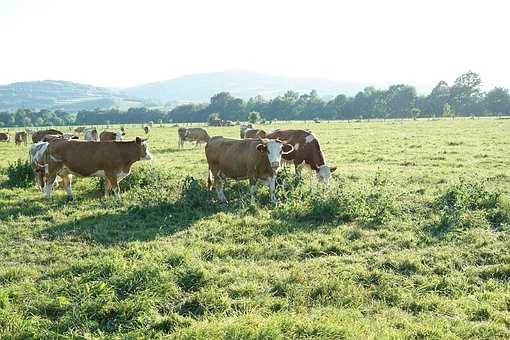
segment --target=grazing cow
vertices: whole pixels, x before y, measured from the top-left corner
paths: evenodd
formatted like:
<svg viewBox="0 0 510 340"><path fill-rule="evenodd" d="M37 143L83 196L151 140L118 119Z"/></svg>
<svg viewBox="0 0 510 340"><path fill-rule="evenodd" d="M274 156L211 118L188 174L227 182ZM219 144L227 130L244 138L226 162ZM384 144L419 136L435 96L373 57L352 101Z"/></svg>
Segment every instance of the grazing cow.
<svg viewBox="0 0 510 340"><path fill-rule="evenodd" d="M0 141L3 142L9 142L10 140L10 135L7 133L2 133L4 132L0 133Z"/></svg>
<svg viewBox="0 0 510 340"><path fill-rule="evenodd" d="M253 129L253 125L250 123L246 124L241 124L240 127L240 138L243 139L245 138L245 131L248 129Z"/></svg>
<svg viewBox="0 0 510 340"><path fill-rule="evenodd" d="M79 139L79 137L73 134L67 133L62 134L64 135L46 135L40 140L43 142L51 142L57 140L64 140Z"/></svg>
<svg viewBox="0 0 510 340"><path fill-rule="evenodd" d="M48 130L44 130L38 131L32 134L32 139L33 143L41 142L45 135L58 135L62 136L63 134L63 133L57 130L53 129L46 129Z"/></svg>
<svg viewBox="0 0 510 340"><path fill-rule="evenodd" d="M266 138L266 133L265 131L260 129L255 129L249 128L245 130L244 136L245 140L247 138Z"/></svg>
<svg viewBox="0 0 510 340"><path fill-rule="evenodd" d="M202 143L207 143L210 139L210 137L205 129L201 128L179 128L178 131L179 140L178 143L179 148L182 148L184 146L184 142L187 141L191 142L195 141L196 143L195 147Z"/></svg>
<svg viewBox="0 0 510 340"><path fill-rule="evenodd" d="M125 127L121 126L123 127L120 127L120 130L123 134L124 136L126 134L126 130Z"/></svg>
<svg viewBox="0 0 510 340"><path fill-rule="evenodd" d="M123 137L125 134L120 131L116 132L107 131L103 131L102 133L101 131L100 138L99 136L100 141L122 141Z"/></svg>
<svg viewBox="0 0 510 340"><path fill-rule="evenodd" d="M74 132L77 133L83 133L86 128L84 127L78 127L74 129Z"/></svg>
<svg viewBox="0 0 510 340"><path fill-rule="evenodd" d="M145 134L149 134L150 130L150 127L149 126L145 126L143 127L144 131Z"/></svg>
<svg viewBox="0 0 510 340"><path fill-rule="evenodd" d="M111 190L119 197L120 191L118 184L121 180L130 174L132 164L141 160L151 160L152 156L149 151L147 142L138 137L133 141L112 143L108 141L94 143L79 141L68 141L62 140L49 143L47 150L48 154L48 163L47 180L44 189L45 196L50 198L56 176L64 176L70 174L84 177L97 176L106 178L105 185L105 197L107 197ZM69 197L72 197L71 181L63 185Z"/></svg>
<svg viewBox="0 0 510 340"><path fill-rule="evenodd" d="M296 175L301 176L301 171L305 164L310 166L310 168L316 172L320 181L328 182L332 173L338 168L335 166L331 167L327 165L318 140L310 131L300 130L274 130L266 136L269 138L278 139L290 144L294 147L294 151L283 156L284 160L293 162L295 166Z"/></svg>
<svg viewBox="0 0 510 340"><path fill-rule="evenodd" d="M85 141L96 141L98 140L98 136L97 129L95 128L86 128L84 131L84 137Z"/></svg>
<svg viewBox="0 0 510 340"><path fill-rule="evenodd" d="M24 131L20 131L22 132L16 132L15 135L15 144L17 145L21 145L22 143L25 145L27 145L27 133Z"/></svg>
<svg viewBox="0 0 510 340"><path fill-rule="evenodd" d="M256 190L256 183L259 179L269 186L271 202L276 203L275 191L276 181L276 172L280 166L282 154L287 154L293 151L293 147L289 144L275 140L269 140L247 139L241 140L225 138L221 136L215 136L206 144L205 151L209 169L208 186L210 190L214 187L218 195L218 199L222 202L227 202L223 189L223 179L228 178L240 180L245 179L249 179L250 183L250 194L253 201Z"/></svg>

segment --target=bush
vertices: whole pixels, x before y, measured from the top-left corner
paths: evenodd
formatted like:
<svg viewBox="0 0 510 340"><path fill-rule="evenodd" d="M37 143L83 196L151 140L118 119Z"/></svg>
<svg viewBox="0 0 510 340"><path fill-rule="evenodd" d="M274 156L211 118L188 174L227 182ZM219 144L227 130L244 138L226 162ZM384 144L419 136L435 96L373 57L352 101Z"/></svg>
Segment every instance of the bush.
<svg viewBox="0 0 510 340"><path fill-rule="evenodd" d="M6 185L11 188L16 187L24 188L28 187L32 185L34 180L34 174L30 163L26 160L24 161L20 159L13 163L9 163L8 167L4 171L7 177Z"/></svg>

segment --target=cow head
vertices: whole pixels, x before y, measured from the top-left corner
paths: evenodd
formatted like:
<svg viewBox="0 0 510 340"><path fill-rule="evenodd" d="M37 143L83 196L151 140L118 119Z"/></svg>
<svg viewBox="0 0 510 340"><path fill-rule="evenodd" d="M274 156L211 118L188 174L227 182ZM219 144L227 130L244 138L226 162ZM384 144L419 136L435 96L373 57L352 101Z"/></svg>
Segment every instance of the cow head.
<svg viewBox="0 0 510 340"><path fill-rule="evenodd" d="M272 169L276 171L279 167L281 162L281 154L287 154L293 151L293 146L278 140L260 140L261 143L257 145L257 150L263 153L267 153L268 159Z"/></svg>
<svg viewBox="0 0 510 340"><path fill-rule="evenodd" d="M147 139L142 139L138 137L137 136L135 141L140 147L140 160L152 160L153 158L149 150Z"/></svg>
<svg viewBox="0 0 510 340"><path fill-rule="evenodd" d="M331 167L326 165L322 165L318 167L317 173L319 181L328 183L331 177L331 173L335 171L338 168L335 166Z"/></svg>

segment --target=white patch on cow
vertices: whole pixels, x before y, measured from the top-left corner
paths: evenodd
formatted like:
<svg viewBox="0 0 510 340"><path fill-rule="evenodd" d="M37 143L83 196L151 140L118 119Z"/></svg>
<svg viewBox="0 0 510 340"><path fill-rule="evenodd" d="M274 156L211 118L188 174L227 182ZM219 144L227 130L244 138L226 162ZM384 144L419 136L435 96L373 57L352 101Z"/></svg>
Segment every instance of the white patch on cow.
<svg viewBox="0 0 510 340"><path fill-rule="evenodd" d="M298 143L297 142L294 146L294 150L297 150L295 151L299 150L300 144Z"/></svg>
<svg viewBox="0 0 510 340"><path fill-rule="evenodd" d="M116 132L115 139L117 141L122 141L122 132Z"/></svg>
<svg viewBox="0 0 510 340"><path fill-rule="evenodd" d="M270 140L266 145L267 147L268 160L272 167L279 167L281 162L281 157L283 145L282 143Z"/></svg>
<svg viewBox="0 0 510 340"><path fill-rule="evenodd" d="M74 136L74 134L72 133L64 133L63 135L63 139L65 140L69 140L73 138Z"/></svg>
<svg viewBox="0 0 510 340"><path fill-rule="evenodd" d="M92 174L91 175L91 176L100 177L105 177L105 173L104 170L99 170L97 171Z"/></svg>
<svg viewBox="0 0 510 340"><path fill-rule="evenodd" d="M331 171L329 166L325 165L321 165L320 167L319 165L318 175L319 181L329 182L329 180L331 177Z"/></svg>
<svg viewBox="0 0 510 340"><path fill-rule="evenodd" d="M312 134L310 134L305 137L305 141L306 143L310 143L316 139L314 135Z"/></svg>
<svg viewBox="0 0 510 340"><path fill-rule="evenodd" d="M32 144L30 147L30 163L33 165L38 164L41 160L44 154L48 147L49 143L47 142L37 142L39 143Z"/></svg>
<svg viewBox="0 0 510 340"><path fill-rule="evenodd" d="M140 160L149 160L149 161L153 159L153 157L149 150L149 148L147 142L142 142L143 147L144 145L146 155Z"/></svg>

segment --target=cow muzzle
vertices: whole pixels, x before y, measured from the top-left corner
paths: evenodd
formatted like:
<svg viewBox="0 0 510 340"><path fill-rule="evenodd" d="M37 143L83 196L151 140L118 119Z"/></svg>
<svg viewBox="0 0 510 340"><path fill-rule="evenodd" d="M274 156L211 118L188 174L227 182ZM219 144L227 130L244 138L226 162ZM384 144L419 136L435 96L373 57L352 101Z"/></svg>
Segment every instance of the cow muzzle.
<svg viewBox="0 0 510 340"><path fill-rule="evenodd" d="M271 162L271 166L273 170L277 170L280 166L280 162Z"/></svg>

